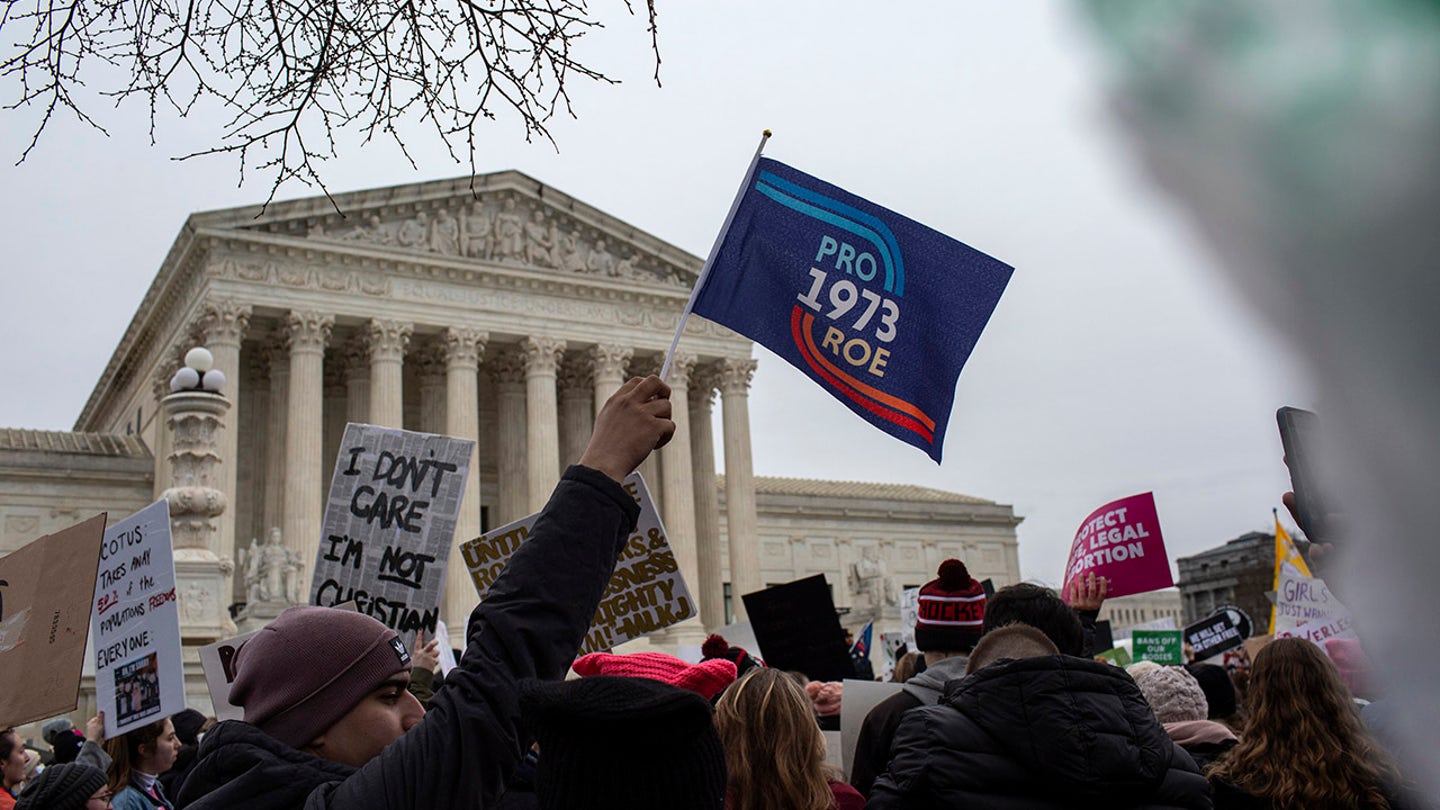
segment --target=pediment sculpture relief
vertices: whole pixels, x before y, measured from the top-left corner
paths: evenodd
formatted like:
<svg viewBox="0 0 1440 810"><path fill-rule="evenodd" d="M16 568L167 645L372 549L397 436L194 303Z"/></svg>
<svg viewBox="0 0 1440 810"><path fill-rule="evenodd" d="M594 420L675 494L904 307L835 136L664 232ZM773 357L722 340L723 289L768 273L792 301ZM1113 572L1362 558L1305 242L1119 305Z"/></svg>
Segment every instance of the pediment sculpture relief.
<svg viewBox="0 0 1440 810"><path fill-rule="evenodd" d="M630 246L616 243L594 228L583 225L546 206L509 194L493 199L452 201L451 206L417 211L407 216L368 211L352 222L340 220L312 221L303 227L307 238L357 242L494 262L551 269L576 274L634 281L659 282L688 287L692 279L676 268ZM286 226L269 226L279 231Z"/></svg>

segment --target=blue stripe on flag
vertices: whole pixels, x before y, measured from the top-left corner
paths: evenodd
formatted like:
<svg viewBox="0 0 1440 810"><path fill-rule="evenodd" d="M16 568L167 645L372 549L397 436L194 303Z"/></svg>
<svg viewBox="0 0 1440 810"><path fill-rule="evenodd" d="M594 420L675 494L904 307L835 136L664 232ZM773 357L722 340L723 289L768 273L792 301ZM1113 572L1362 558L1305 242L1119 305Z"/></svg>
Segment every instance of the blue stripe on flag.
<svg viewBox="0 0 1440 810"><path fill-rule="evenodd" d="M879 218L842 202L810 190L767 171L759 172L759 180L768 183L785 192L831 212L841 214L853 220L853 224L863 223L874 231L862 231L846 228L872 241L880 252L886 264L887 274L885 289L892 292L898 297L903 297L904 285L904 263L897 241L890 228ZM834 224L841 223L822 217L816 217Z"/></svg>

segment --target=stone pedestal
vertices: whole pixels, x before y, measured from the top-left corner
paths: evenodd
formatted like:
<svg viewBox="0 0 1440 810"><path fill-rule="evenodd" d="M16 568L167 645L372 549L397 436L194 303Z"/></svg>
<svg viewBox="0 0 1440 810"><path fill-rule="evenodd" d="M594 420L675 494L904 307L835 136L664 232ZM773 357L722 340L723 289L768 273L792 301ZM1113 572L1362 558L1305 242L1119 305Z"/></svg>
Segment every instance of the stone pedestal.
<svg viewBox="0 0 1440 810"><path fill-rule="evenodd" d="M220 452L229 402L221 394L203 391L184 391L170 394L162 400L172 438L171 466L173 483L161 496L169 502L182 640L188 644L205 644L233 635L236 629L227 611L234 567L230 559L215 553L221 537L217 518L227 508L227 499L219 488L222 473Z"/></svg>

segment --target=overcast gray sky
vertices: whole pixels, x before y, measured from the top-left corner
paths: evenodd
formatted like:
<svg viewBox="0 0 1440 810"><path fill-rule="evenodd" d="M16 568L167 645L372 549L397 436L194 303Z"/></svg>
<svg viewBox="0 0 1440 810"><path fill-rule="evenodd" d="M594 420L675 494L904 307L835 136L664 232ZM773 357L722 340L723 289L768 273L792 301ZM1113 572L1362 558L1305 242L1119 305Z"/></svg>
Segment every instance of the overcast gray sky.
<svg viewBox="0 0 1440 810"><path fill-rule="evenodd" d="M525 145L518 122L504 116L484 133L480 171L516 168L700 256L707 252L762 128L776 132L766 153L920 221L1014 265L1014 276L960 380L942 465L868 426L794 370L762 349L751 401L756 474L922 484L1011 503L1025 519L1019 530L1023 576L1057 583L1073 533L1087 513L1108 500L1153 489L1172 560L1268 524L1288 481L1272 414L1279 404L1311 405L1311 387L1290 355L1226 285L1179 209L1149 185L1108 113L1099 56L1082 20L1063 2L915 3L877 13L874 3L706 1L660 4L663 88L655 88L643 20L627 18L619 1L593 6L612 25L590 38L583 55L624 84L572 87L578 119L554 122L558 153L546 143ZM268 179L253 173L239 189L235 163L223 158L174 162L170 157L208 145L219 118L163 119L151 147L143 109L134 105L106 114L109 138L62 118L23 165L11 166L30 136L27 115L0 114L0 233L4 315L0 320L0 426L69 430L188 213L263 201ZM417 122L407 136L418 171L390 144L344 145L325 175L333 191L345 191L463 175ZM282 199L314 193L292 186Z"/></svg>

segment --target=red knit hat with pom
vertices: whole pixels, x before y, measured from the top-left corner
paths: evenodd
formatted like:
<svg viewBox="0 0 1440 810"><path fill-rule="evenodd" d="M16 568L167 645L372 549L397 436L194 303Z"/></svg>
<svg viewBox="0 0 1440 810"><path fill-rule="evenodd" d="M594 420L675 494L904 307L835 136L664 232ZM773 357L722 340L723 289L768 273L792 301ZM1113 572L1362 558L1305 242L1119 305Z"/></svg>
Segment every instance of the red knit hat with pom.
<svg viewBox="0 0 1440 810"><path fill-rule="evenodd" d="M731 661L723 659L707 660L693 665L673 656L661 653L642 652L627 654L591 653L576 659L571 666L581 677L614 676L650 679L695 692L708 700L714 698L736 679L736 667Z"/></svg>
<svg viewBox="0 0 1440 810"><path fill-rule="evenodd" d="M737 677L742 676L752 669L765 666L764 662L748 654L746 650L740 647L730 645L722 635L712 634L707 637L702 646L702 656L703 660L722 659L728 660L735 664L737 672Z"/></svg>
<svg viewBox="0 0 1440 810"><path fill-rule="evenodd" d="M986 600L982 585L971 577L964 563L957 559L947 559L939 565L938 578L927 583L920 589L915 633L916 645L921 651L952 652L969 652L981 637Z"/></svg>

